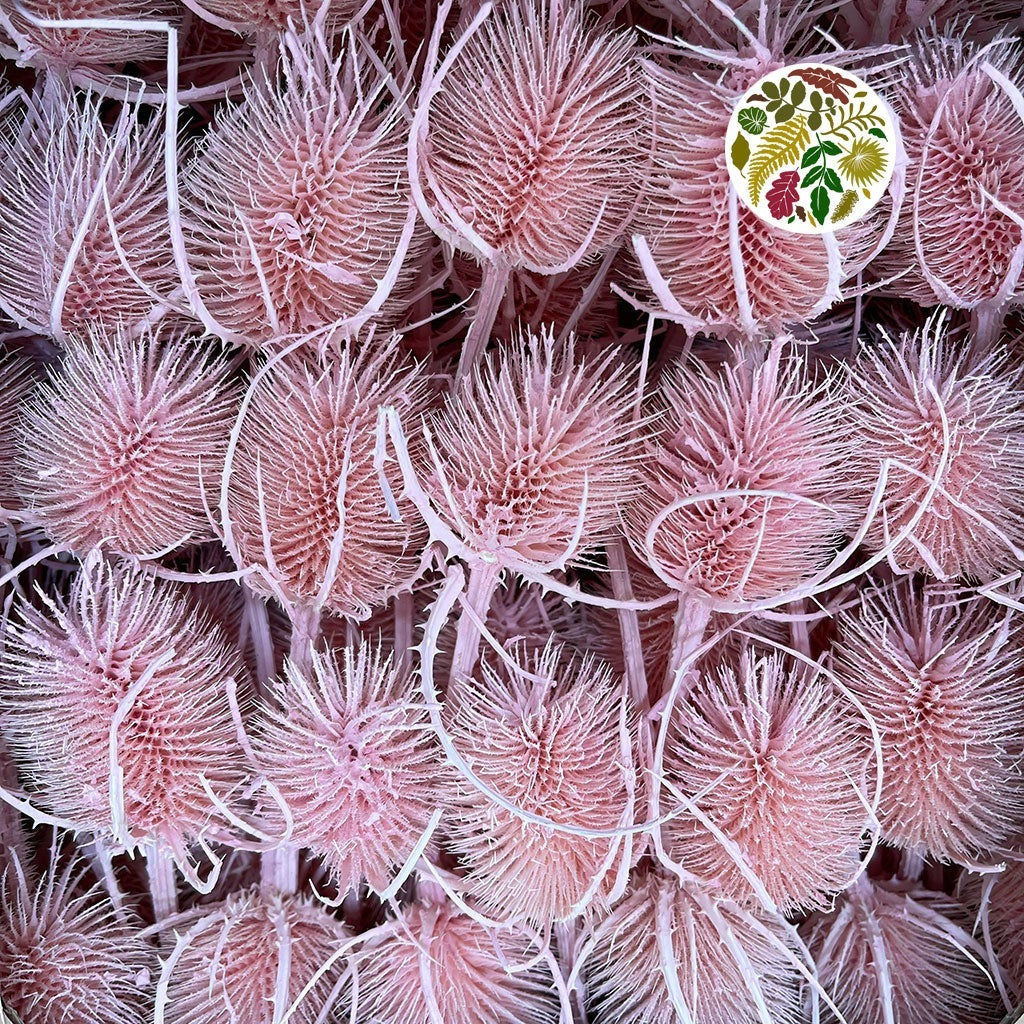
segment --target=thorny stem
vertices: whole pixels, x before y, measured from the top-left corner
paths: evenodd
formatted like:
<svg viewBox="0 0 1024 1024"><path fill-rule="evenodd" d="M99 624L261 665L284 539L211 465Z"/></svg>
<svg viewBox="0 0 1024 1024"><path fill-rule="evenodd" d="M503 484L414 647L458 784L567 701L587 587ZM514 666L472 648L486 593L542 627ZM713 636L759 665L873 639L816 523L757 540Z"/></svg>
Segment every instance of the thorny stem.
<svg viewBox="0 0 1024 1024"><path fill-rule="evenodd" d="M154 847L148 847L145 852L147 873L155 921L159 923L178 913L178 899L175 866L173 860L162 851Z"/></svg>
<svg viewBox="0 0 1024 1024"><path fill-rule="evenodd" d="M497 562L476 559L470 563L468 583L463 600L463 606L458 619L456 637L448 686L455 685L470 675L476 663L480 646L481 634L474 617L481 622L486 622L488 610L499 581L502 569Z"/></svg>
<svg viewBox="0 0 1024 1024"><path fill-rule="evenodd" d="M511 267L507 262L491 261L485 262L478 299L462 349L455 384L470 376L481 359L492 332L502 300L507 290L511 274Z"/></svg>
<svg viewBox="0 0 1024 1024"><path fill-rule="evenodd" d="M642 650L642 641L636 609L620 607L617 611L627 679L631 698L641 712L646 712L650 705L650 696ZM620 537L606 544L613 594L617 601L630 602L634 599L629 577L624 543Z"/></svg>
<svg viewBox="0 0 1024 1024"><path fill-rule="evenodd" d="M682 591L679 595L673 630L673 639L663 692L659 698L671 690L678 675L685 675L678 692L679 698L685 698L697 680L693 668L693 660L704 639L711 613L710 605L693 596Z"/></svg>

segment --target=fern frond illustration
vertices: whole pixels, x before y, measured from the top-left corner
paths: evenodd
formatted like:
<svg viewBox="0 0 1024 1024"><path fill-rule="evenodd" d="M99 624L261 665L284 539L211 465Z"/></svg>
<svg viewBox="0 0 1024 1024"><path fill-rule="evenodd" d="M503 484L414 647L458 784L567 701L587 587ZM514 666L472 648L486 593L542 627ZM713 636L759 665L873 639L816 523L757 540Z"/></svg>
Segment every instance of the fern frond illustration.
<svg viewBox="0 0 1024 1024"><path fill-rule="evenodd" d="M795 164L812 139L804 115L797 115L773 128L764 134L748 165L748 180L751 199L753 203L759 202L762 192L772 175L789 164Z"/></svg>
<svg viewBox="0 0 1024 1024"><path fill-rule="evenodd" d="M872 127L883 127L885 122L876 105L862 101L847 107L842 107L826 114L829 127L820 134L838 136L846 141L850 141L860 133Z"/></svg>
<svg viewBox="0 0 1024 1024"><path fill-rule="evenodd" d="M832 223L838 223L850 216L856 206L859 197L856 189L849 189L843 193L836 205L833 212L832 219Z"/></svg>

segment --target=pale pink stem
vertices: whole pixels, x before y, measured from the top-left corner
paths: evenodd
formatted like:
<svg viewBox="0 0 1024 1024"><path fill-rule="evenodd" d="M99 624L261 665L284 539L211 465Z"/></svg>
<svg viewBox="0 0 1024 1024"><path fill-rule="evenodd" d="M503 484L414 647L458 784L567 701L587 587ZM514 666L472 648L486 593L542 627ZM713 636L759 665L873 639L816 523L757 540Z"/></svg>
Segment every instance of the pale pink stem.
<svg viewBox="0 0 1024 1024"><path fill-rule="evenodd" d="M411 656L414 638L413 633L415 612L413 595L411 591L404 591L396 596L394 610L394 640L396 669L400 675L405 675L411 667Z"/></svg>
<svg viewBox="0 0 1024 1024"><path fill-rule="evenodd" d="M659 698L672 690L677 674L685 674L686 678L681 681L676 699L684 699L692 689L696 681L696 674L693 670L694 658L704 639L711 612L710 606L691 595L680 593L674 623L673 640L663 693Z"/></svg>
<svg viewBox="0 0 1024 1024"><path fill-rule="evenodd" d="M789 626L791 643L794 649L807 657L811 657L810 633L808 621L804 614L806 610L805 602L801 600L790 603L787 610L793 614Z"/></svg>
<svg viewBox="0 0 1024 1024"><path fill-rule="evenodd" d="M484 264L482 280L473 316L463 344L456 380L461 380L470 375L481 360L493 329L502 300L507 290L511 274L511 266L503 262L489 261Z"/></svg>
<svg viewBox="0 0 1024 1024"><path fill-rule="evenodd" d="M178 898L175 867L173 860L162 851L155 848L149 848L145 855L148 880L155 921L158 922L166 920L178 912Z"/></svg>
<svg viewBox="0 0 1024 1024"><path fill-rule="evenodd" d="M636 609L623 607L617 610L627 680L631 697L639 710L646 712L650 706L650 697L642 650L642 643ZM632 603L633 593L627 565L625 547L620 537L609 542L606 547L614 597L619 601Z"/></svg>
<svg viewBox="0 0 1024 1024"><path fill-rule="evenodd" d="M476 663L482 634L477 623L485 623L491 600L497 587L502 569L498 563L475 560L470 564L468 584L463 599L463 606L458 619L456 637L449 681L449 686L469 677Z"/></svg>

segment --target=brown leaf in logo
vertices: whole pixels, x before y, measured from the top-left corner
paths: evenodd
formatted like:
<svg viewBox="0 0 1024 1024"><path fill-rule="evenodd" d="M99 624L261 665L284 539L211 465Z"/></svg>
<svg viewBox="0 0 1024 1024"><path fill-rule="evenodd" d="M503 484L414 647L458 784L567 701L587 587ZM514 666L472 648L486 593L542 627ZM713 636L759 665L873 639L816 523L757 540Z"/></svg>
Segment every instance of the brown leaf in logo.
<svg viewBox="0 0 1024 1024"><path fill-rule="evenodd" d="M857 84L855 80L846 77L835 71L820 67L814 68L801 68L789 73L801 79L844 104L850 101L842 86L856 88Z"/></svg>
<svg viewBox="0 0 1024 1024"><path fill-rule="evenodd" d="M786 171L779 174L765 195L771 215L776 219L782 219L790 216L799 197L798 185L800 178L800 171Z"/></svg>

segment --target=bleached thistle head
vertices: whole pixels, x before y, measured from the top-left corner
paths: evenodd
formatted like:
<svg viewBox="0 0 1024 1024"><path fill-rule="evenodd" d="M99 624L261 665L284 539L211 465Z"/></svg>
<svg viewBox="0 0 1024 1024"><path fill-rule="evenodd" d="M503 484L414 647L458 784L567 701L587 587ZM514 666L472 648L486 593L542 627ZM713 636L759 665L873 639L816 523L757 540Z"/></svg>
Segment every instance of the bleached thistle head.
<svg viewBox="0 0 1024 1024"><path fill-rule="evenodd" d="M318 21L326 32L333 34L345 28L368 5L367 0L194 0L185 0L186 4L207 14L215 24L247 36L274 37L314 20Z"/></svg>

